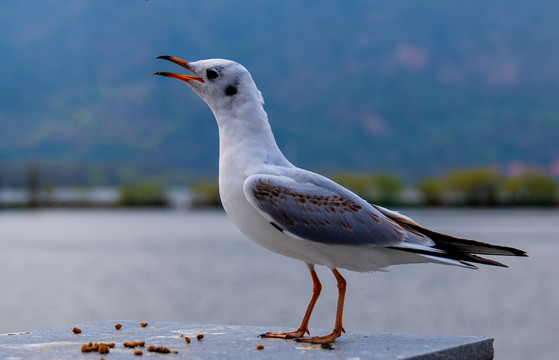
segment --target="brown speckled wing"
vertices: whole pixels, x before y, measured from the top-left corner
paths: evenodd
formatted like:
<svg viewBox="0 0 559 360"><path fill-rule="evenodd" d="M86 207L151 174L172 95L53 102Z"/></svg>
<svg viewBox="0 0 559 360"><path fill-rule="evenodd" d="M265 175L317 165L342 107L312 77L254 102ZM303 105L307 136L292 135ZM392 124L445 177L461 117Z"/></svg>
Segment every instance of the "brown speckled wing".
<svg viewBox="0 0 559 360"><path fill-rule="evenodd" d="M250 203L256 208L258 212L270 222L270 227L302 239L321 243L360 246L364 245L389 246L401 243L405 236L405 232L401 227L364 201L337 185L324 186L316 183L300 182L288 177L273 175L255 175L250 177L245 181L244 188L245 195Z"/></svg>

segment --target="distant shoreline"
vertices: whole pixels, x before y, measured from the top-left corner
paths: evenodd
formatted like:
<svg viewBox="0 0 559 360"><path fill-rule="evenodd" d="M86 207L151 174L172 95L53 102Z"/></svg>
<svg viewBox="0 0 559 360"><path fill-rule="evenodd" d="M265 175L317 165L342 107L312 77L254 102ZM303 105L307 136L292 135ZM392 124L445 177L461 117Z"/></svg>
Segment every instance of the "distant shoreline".
<svg viewBox="0 0 559 360"><path fill-rule="evenodd" d="M191 188L186 187L172 187L164 188L161 197L162 201L139 201L135 203L123 203L121 197L122 188L116 187L60 187L49 191L41 190L32 192L25 188L6 188L0 189L0 209L16 209L83 208L174 208L197 209L210 208L221 209L218 194L201 194ZM505 202L498 202L491 204L479 204L475 205L464 203L454 203L426 204L418 193L416 189L410 188L402 191L398 199L388 204L380 202L371 201L380 205L401 208L477 208L481 209L517 208L555 208L559 207L557 202L547 205L521 204L509 204Z"/></svg>

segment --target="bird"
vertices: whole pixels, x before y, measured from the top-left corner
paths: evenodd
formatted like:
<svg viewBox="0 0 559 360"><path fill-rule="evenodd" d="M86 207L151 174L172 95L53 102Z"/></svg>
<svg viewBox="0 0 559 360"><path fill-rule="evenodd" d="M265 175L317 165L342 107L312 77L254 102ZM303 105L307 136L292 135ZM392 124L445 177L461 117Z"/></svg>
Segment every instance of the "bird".
<svg viewBox="0 0 559 360"><path fill-rule="evenodd" d="M474 263L507 267L501 263L479 255L528 256L524 250L454 237L425 228L406 215L368 202L344 187L324 176L296 167L283 155L276 142L264 108L264 100L248 70L237 62L224 59L209 59L190 62L173 56L165 55L156 57L179 65L189 71L189 75L170 72L157 72L153 74L182 80L209 106L217 122L219 131L219 193L222 205L229 218L247 238L271 251L304 262L309 270L313 284L312 296L298 329L287 332L268 332L259 336L266 338L280 338L315 344L331 344L345 332L342 321L347 282L337 269L361 272L374 272L392 265L416 263L437 263L477 269ZM330 334L309 337L309 321L322 287L315 269L317 265L328 267L337 281L338 295L334 328Z"/></svg>

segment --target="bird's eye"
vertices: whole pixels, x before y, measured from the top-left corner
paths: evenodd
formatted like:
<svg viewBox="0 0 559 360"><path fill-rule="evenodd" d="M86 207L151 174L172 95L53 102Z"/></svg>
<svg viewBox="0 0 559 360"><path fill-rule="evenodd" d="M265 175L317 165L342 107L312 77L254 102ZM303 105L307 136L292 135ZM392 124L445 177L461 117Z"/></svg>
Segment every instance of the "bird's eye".
<svg viewBox="0 0 559 360"><path fill-rule="evenodd" d="M237 93L237 89L235 86L231 85L230 85L226 88L225 93L228 97L229 96L235 95Z"/></svg>
<svg viewBox="0 0 559 360"><path fill-rule="evenodd" d="M207 69L206 72L206 77L210 80L212 80L218 77L219 75L219 74L216 70L212 69Z"/></svg>

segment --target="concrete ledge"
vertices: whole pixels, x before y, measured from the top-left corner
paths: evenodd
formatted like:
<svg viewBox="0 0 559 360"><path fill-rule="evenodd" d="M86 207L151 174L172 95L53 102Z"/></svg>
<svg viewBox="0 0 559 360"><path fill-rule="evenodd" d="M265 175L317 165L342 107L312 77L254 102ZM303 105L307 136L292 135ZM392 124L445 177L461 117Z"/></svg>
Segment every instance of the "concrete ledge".
<svg viewBox="0 0 559 360"><path fill-rule="evenodd" d="M493 358L493 339L476 337L424 335L385 333L347 332L329 348L277 339L262 339L257 336L267 331L291 331L292 329L159 322L152 322L142 328L139 321L105 321L75 325L83 331L79 334L72 333L73 326L68 326L17 333L0 335L0 354L3 359L80 359L123 359L142 358L134 355L134 350L142 350L144 356L154 357L155 353L147 352L148 345L163 346L178 353L157 354L157 358L180 359L270 359L403 359L455 359L484 360ZM81 352L81 346L89 342L117 343L110 353L102 355ZM146 341L145 348L138 347L134 349L124 348L122 342ZM320 334L329 332L312 329L313 333ZM195 339L197 334L203 334L204 338L200 340ZM114 328L117 323L123 324L119 331ZM191 338L191 344L186 343L184 336ZM262 344L265 348L258 351L257 344Z"/></svg>

